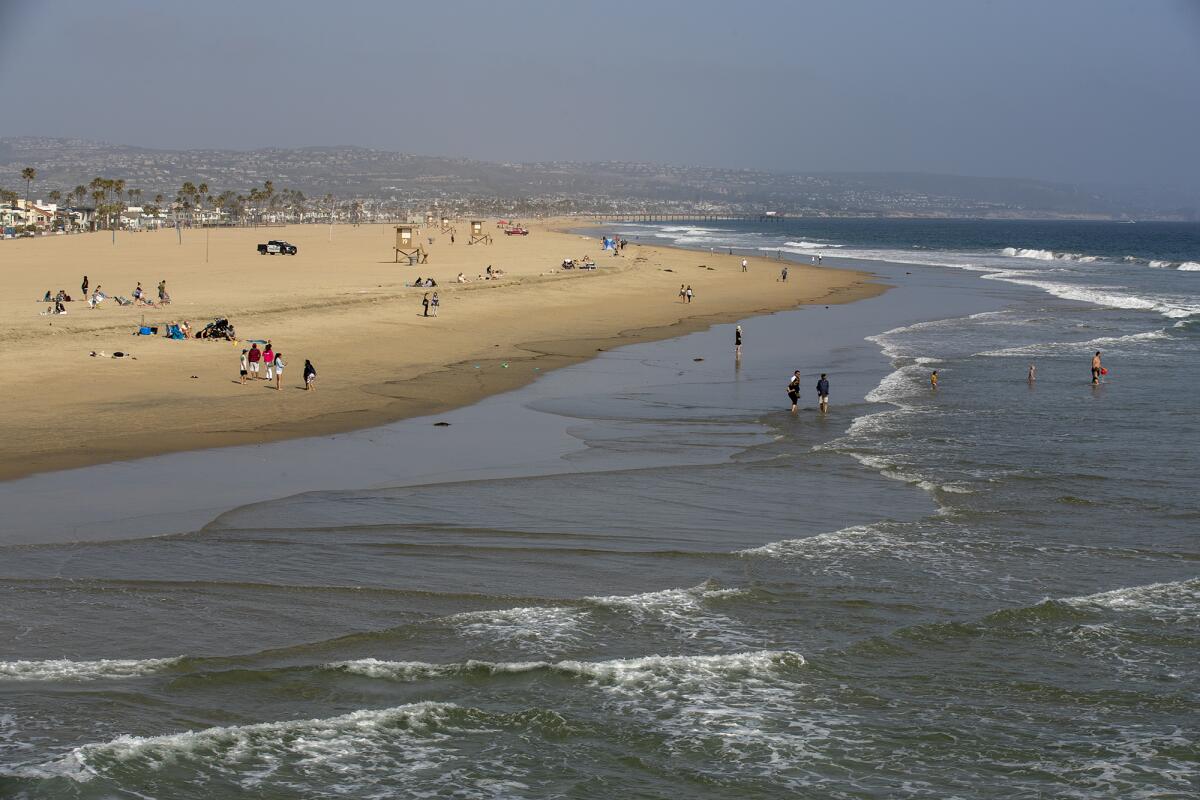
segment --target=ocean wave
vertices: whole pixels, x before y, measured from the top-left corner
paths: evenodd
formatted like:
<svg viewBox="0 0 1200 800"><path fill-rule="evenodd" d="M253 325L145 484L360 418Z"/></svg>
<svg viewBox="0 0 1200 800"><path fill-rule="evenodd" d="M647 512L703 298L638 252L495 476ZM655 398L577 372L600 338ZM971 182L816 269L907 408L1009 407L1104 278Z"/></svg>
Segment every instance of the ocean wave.
<svg viewBox="0 0 1200 800"><path fill-rule="evenodd" d="M981 276L984 278L1037 288L1060 298L1122 309L1155 311L1163 316L1176 319L1200 314L1200 305L1193 305L1190 299L1156 296L1139 296L1101 287L1053 282L1030 277L1030 273L1015 271L999 271Z"/></svg>
<svg viewBox="0 0 1200 800"><path fill-rule="evenodd" d="M1059 260L1085 263L1091 263L1097 261L1099 257L1075 253L1056 252L1050 250L1027 248L1006 247L1001 250L1001 254L1009 257L1013 257L1049 261Z"/></svg>
<svg viewBox="0 0 1200 800"><path fill-rule="evenodd" d="M758 637L753 631L746 631L735 621L710 609L710 603L744 594L746 590L734 588L719 588L709 582L692 588L664 590L639 594L586 597L569 606L524 607L486 611L472 611L454 615L446 619L463 634L540 653L551 653L578 646L591 627L602 623L597 614L615 612L629 617L643 625L651 624L660 626L690 639L705 638L731 645L744 645Z"/></svg>
<svg viewBox="0 0 1200 800"><path fill-rule="evenodd" d="M1063 599L1058 601L1077 608L1099 608L1115 611L1134 611L1147 613L1165 621L1186 621L1193 624L1200 613L1200 577L1176 582L1157 583L1117 589L1084 596Z"/></svg>
<svg viewBox="0 0 1200 800"><path fill-rule="evenodd" d="M1200 271L1200 262L1188 261L1179 264L1176 269L1180 271Z"/></svg>
<svg viewBox="0 0 1200 800"><path fill-rule="evenodd" d="M524 674L542 672L581 679L607 685L618 684L628 687L641 687L661 684L668 681L673 685L690 682L704 682L715 679L726 680L743 677L769 677L782 671L803 666L806 662L801 654L790 651L758 651L715 655L653 656L592 662L575 660L518 662L492 662L471 660L466 662L446 664L400 661L384 661L371 658L330 664L325 668L362 676L403 682L459 676L491 676Z"/></svg>
<svg viewBox="0 0 1200 800"><path fill-rule="evenodd" d="M181 661L180 657L170 658L134 660L130 659L105 659L86 661L76 661L64 659L48 660L21 660L0 662L0 680L33 681L84 681L132 678L152 674L164 670Z"/></svg>
<svg viewBox="0 0 1200 800"><path fill-rule="evenodd" d="M980 352L974 355L984 357L1039 356L1077 354L1081 352L1085 354L1096 349L1110 348L1133 343L1169 340L1173 338L1166 330L1161 330L1114 337L1103 337L1081 342L1059 342L1039 343Z"/></svg>
<svg viewBox="0 0 1200 800"><path fill-rule="evenodd" d="M469 711L448 703L426 702L378 710L362 710L324 719L293 720L211 728L151 737L124 735L107 742L81 745L59 760L7 770L11 776L33 778L66 777L80 782L128 771L157 771L168 767L204 773L217 772L249 791L271 782L271 776L286 764L302 765L301 774L328 771L353 784L340 787L360 789L390 778L396 779L416 769L441 766L453 757L453 752L436 744L448 736L440 731L453 721L458 733L470 727Z"/></svg>

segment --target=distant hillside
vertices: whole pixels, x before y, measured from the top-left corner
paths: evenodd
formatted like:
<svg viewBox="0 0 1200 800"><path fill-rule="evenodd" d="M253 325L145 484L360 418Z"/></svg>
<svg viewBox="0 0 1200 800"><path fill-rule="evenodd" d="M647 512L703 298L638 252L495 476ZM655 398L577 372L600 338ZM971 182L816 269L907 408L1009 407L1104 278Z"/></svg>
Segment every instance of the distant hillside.
<svg viewBox="0 0 1200 800"><path fill-rule="evenodd" d="M1200 196L1147 190L1076 186L1033 180L890 173L795 174L632 163L545 162L522 164L421 156L348 146L252 150L157 150L72 139L17 137L0 139L0 187L24 192L21 169L30 165L38 171L34 194L43 197L53 188L64 192L97 176L122 179L148 197L158 193L172 199L183 182L206 183L215 191L244 192L266 180L317 197L362 198L414 206L437 202L444 205L501 206L514 200L545 211L701 210L758 212L770 210L791 214L994 217L1116 217L1196 219Z"/></svg>

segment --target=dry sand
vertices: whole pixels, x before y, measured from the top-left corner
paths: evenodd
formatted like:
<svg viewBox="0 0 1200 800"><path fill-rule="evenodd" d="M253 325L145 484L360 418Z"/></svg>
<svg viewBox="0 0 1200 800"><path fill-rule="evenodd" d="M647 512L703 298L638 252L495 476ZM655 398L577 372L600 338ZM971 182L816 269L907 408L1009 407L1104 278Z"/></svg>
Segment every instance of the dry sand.
<svg viewBox="0 0 1200 800"><path fill-rule="evenodd" d="M885 290L866 273L791 264L788 283L778 282L780 262L752 258L748 274L740 273L740 257L631 244L619 258L600 252L598 240L560 231L565 221L531 224L529 237L505 236L489 221L494 244L466 245L466 223L457 223L456 243L436 232L428 265L393 264L393 225L304 226L183 232L180 245L174 230L139 233L101 233L0 242L0 372L4 377L0 479L175 451L329 434L473 403L484 396L525 384L544 372L621 344L671 337L712 324L804 304L847 302ZM132 336L143 317L148 325L187 319L196 331L216 316L228 316L241 339L269 339L288 361L282 391L262 380L238 385L241 343ZM79 294L83 274L110 295L130 297L137 280L153 295L158 281L165 278L174 303L164 309L120 307L113 299L90 311ZM404 287L418 275L435 277L442 302L439 318L422 318L421 296L428 290ZM74 298L66 315L40 316L44 291L63 288ZM257 255L256 243L276 238L289 240L301 250L295 257ZM590 254L600 267L594 272L561 271L561 260ZM474 279L490 264L507 272L503 280L455 284L459 271ZM319 375L317 392L300 389L304 359L311 359ZM680 283L691 284L697 297L690 306L677 300ZM129 353L131 358L91 358L90 351Z"/></svg>

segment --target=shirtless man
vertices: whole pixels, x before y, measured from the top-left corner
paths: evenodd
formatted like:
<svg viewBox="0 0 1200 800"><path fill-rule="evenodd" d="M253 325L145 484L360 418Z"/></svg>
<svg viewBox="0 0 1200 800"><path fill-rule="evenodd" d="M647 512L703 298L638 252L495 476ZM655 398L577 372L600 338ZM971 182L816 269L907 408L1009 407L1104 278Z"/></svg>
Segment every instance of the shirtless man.
<svg viewBox="0 0 1200 800"><path fill-rule="evenodd" d="M1092 384L1095 385L1099 384L1102 372L1101 357L1100 351L1096 351L1091 361L1091 368Z"/></svg>

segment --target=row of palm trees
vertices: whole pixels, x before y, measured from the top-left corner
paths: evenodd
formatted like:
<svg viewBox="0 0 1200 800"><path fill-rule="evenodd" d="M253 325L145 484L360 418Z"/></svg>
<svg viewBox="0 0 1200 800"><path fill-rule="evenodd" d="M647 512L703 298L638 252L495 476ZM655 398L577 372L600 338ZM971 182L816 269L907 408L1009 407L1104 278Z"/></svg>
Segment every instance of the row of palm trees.
<svg viewBox="0 0 1200 800"><path fill-rule="evenodd" d="M238 222L246 222L283 212L294 218L302 218L310 211L307 199L301 191L289 189L276 190L273 181L267 179L261 187L253 187L245 194L227 190L214 195L206 182L183 182L171 203L162 193L154 195L153 200L143 205L144 214L155 216L169 209L177 220L192 222L198 216L207 216L202 212L217 211ZM126 180L96 177L87 186L79 185L66 192L55 189L47 193L47 198L57 205L64 203L70 207L91 203L95 210L97 227L109 227L118 223L127 206L139 204L143 194L141 189L126 186ZM25 200L29 201L37 172L34 167L25 167L20 176L26 182ZM0 188L0 202L15 203L18 197L16 192ZM320 210L332 213L334 206L334 196L326 194Z"/></svg>

